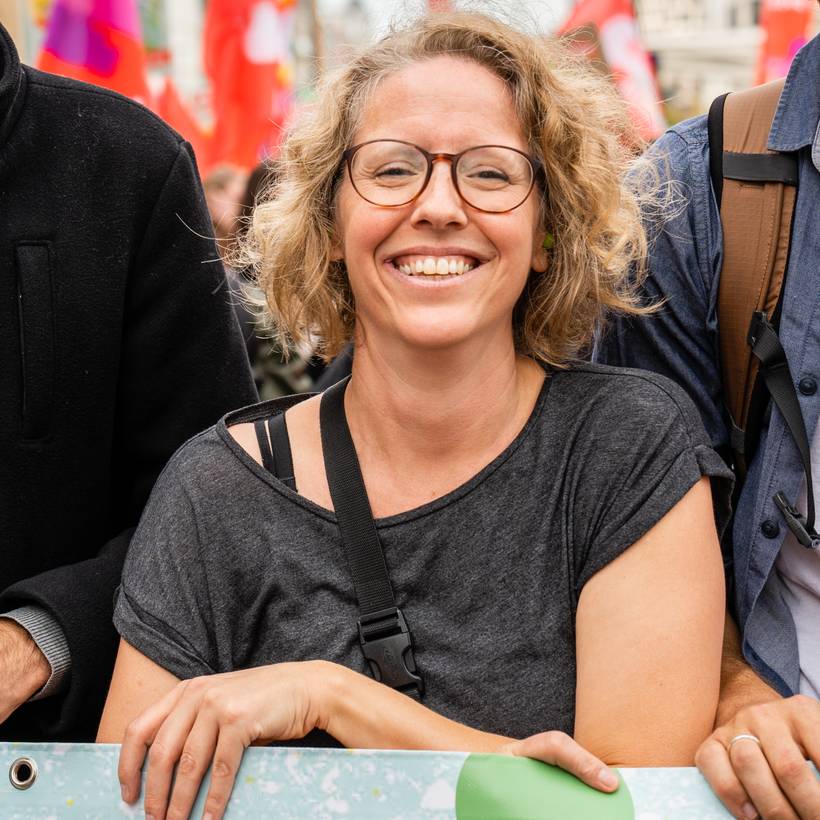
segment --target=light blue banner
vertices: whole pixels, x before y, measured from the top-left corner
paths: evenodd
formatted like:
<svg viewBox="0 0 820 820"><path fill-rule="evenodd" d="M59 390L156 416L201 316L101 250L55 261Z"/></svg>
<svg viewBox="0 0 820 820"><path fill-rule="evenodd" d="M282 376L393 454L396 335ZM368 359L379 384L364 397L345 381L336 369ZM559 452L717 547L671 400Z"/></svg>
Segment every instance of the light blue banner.
<svg viewBox="0 0 820 820"><path fill-rule="evenodd" d="M501 820L505 818L549 820L714 820L729 818L696 769L621 769L622 786L611 796L587 788L562 771L533 761L502 756L427 752L252 748L245 754L226 817L235 820L239 818L367 818L459 820ZM82 744L4 744L0 744L0 819L5 820L44 820L48 818L142 818L141 805L129 806L121 801L116 773L119 746ZM192 816L201 817L203 792Z"/></svg>

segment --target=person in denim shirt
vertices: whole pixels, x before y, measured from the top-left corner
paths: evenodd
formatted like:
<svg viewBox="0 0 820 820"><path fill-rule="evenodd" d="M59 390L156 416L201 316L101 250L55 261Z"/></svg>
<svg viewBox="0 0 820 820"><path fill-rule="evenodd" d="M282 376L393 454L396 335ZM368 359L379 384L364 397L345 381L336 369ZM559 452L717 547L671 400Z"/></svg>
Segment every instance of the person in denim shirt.
<svg viewBox="0 0 820 820"><path fill-rule="evenodd" d="M820 555L797 545L772 498L779 489L805 510L806 496L803 468L798 449L777 408L773 408L739 498L726 556L734 583L733 613L743 639L739 641L734 621L728 620L721 697L715 732L701 747L696 761L716 792L735 816L817 817L820 812L820 785L804 762L807 757L820 766L820 704L817 700L820 671L820 596ZM594 357L602 363L649 369L681 383L695 401L716 450L729 450L729 427L723 401L717 325L717 297L722 255L721 220L710 181L707 118L702 115L671 128L653 148L662 174L672 180L686 202L652 246L651 273L643 288L649 300L667 300L652 317L618 318L599 342ZM820 60L820 35L804 46L792 63L769 136L769 149L798 153L799 183L779 333L790 366L810 442L815 476L820 470L820 390Z"/></svg>

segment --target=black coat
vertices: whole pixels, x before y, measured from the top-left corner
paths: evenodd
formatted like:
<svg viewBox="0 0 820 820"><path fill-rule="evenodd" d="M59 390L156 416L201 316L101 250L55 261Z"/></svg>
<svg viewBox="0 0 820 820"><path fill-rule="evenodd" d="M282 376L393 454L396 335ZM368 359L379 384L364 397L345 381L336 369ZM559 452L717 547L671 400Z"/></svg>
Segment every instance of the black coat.
<svg viewBox="0 0 820 820"><path fill-rule="evenodd" d="M179 444L231 409L257 400L252 379L212 236L212 230L190 146L145 108L114 93L21 66L9 35L0 28L0 613L26 602L49 609L63 627L73 659L70 686L63 694L21 707L0 730L0 739L93 739L108 684L117 640L111 624L112 601L130 535L160 470Z"/></svg>

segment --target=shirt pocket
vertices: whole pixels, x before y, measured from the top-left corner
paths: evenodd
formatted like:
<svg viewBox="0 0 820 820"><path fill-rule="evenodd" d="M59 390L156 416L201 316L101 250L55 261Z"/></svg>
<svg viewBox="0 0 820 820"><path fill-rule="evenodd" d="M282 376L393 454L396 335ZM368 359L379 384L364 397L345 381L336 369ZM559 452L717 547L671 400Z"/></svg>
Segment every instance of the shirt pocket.
<svg viewBox="0 0 820 820"><path fill-rule="evenodd" d="M21 372L22 376L21 403L22 436L24 440L37 440L50 435L52 423L55 365L54 315L53 304L53 253L49 242L20 242L15 247L15 261L20 341Z"/></svg>

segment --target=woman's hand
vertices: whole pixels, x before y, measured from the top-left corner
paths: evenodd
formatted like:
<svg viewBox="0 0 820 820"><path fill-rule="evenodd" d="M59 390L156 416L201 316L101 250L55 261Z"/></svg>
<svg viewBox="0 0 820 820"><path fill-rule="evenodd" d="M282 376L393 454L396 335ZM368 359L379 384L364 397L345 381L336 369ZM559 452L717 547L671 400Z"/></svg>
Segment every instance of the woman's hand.
<svg viewBox="0 0 820 820"><path fill-rule="evenodd" d="M317 725L320 717L314 695L319 667L313 662L285 663L182 681L164 697L137 717L127 728L120 753L118 774L124 802L134 802L139 796L142 764L148 751L148 769L144 800L145 816L154 820L188 817L207 769L212 764L210 787L205 801L204 818L217 820L223 815L244 750L249 745L303 737Z"/></svg>
<svg viewBox="0 0 820 820"><path fill-rule="evenodd" d="M500 753L532 758L559 767L572 774L586 784L602 792L614 792L619 784L617 776L599 759L585 749L567 734L559 731L547 731L510 743L500 749Z"/></svg>

